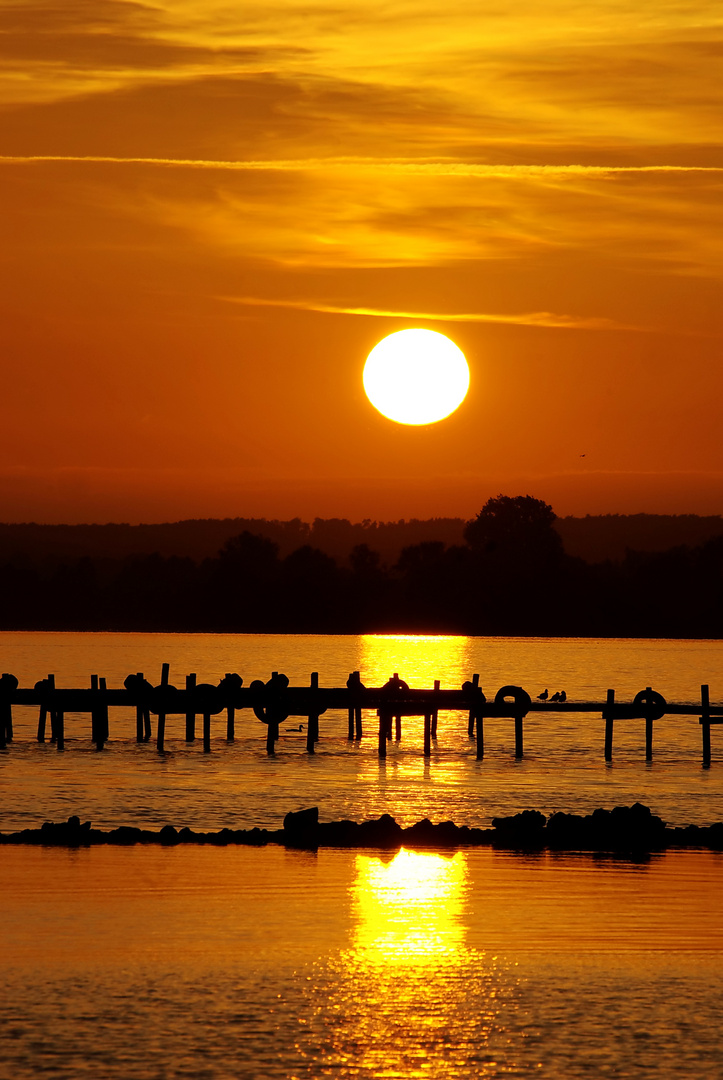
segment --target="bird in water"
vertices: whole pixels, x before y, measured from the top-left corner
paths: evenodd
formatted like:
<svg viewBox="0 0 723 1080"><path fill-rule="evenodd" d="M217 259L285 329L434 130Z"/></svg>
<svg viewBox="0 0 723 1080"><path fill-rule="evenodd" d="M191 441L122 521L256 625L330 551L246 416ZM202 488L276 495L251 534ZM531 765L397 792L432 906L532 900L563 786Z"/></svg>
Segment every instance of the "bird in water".
<svg viewBox="0 0 723 1080"><path fill-rule="evenodd" d="M538 699L542 701L547 701L548 697L548 689L546 688L543 692L538 695Z"/></svg>

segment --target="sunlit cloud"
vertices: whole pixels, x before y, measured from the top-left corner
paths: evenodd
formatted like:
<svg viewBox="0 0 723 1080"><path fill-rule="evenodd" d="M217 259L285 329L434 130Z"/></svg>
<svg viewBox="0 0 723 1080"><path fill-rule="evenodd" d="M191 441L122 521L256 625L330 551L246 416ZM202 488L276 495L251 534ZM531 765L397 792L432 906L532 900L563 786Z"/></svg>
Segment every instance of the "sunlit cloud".
<svg viewBox="0 0 723 1080"><path fill-rule="evenodd" d="M220 297L224 301L248 306L277 307L326 314L362 316L382 318L467 323L499 323L551 328L600 330L629 329L604 318L587 318L547 312L538 312L513 314L473 313L450 313L388 310L377 308L327 304L309 300L300 301L246 297Z"/></svg>

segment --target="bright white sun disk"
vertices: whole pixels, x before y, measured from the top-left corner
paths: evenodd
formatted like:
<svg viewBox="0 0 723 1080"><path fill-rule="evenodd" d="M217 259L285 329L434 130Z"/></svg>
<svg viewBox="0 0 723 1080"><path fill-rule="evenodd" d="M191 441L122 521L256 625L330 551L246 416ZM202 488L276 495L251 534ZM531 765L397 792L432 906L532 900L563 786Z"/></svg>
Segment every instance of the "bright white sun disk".
<svg viewBox="0 0 723 1080"><path fill-rule="evenodd" d="M464 401L469 385L469 369L463 353L449 338L437 332L424 329L408 329L391 334L378 343L368 356L363 375L364 388L368 398L379 412L398 423L413 425L431 424L448 416Z"/></svg>

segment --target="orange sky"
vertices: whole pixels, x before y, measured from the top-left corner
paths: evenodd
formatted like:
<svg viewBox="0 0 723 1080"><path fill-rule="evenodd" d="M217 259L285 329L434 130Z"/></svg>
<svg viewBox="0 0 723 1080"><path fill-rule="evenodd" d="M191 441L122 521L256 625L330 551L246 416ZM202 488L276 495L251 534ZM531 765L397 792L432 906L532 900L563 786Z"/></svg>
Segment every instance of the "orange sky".
<svg viewBox="0 0 723 1080"><path fill-rule="evenodd" d="M0 144L2 425L0 429L0 520L147 521L206 516L395 518L474 514L489 495L528 493L551 501L558 512L723 512L722 364L723 180L723 15L717 3L613 0L441 4L407 0L267 0L234 5L222 0L0 0ZM453 417L425 429L395 425L376 412L364 397L360 376L367 353L382 336L411 325L447 332L468 356L472 381L467 400Z"/></svg>

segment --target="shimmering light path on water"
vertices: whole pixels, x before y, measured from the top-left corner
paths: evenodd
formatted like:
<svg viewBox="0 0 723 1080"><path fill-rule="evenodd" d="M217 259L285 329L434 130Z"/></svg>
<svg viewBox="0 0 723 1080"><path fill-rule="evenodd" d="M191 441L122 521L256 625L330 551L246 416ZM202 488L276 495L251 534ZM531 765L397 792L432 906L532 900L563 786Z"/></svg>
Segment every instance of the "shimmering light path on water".
<svg viewBox="0 0 723 1080"><path fill-rule="evenodd" d="M644 722L617 722L613 764L603 762L603 724L600 717L530 715L525 722L525 759L514 761L512 721L486 721L486 759L477 763L464 715L443 713L429 764L422 759L422 718L405 720L403 742L391 744L386 764L377 761L374 715L366 719L368 735L360 745L347 743L347 715L331 712L320 717L321 739L315 757L305 755L306 735L292 719L283 726L277 755L270 759L265 752L265 727L247 711L238 715L236 743L226 744L224 716L213 719L212 754L203 756L200 742L185 744L183 716L168 718L165 754L159 755L152 744L136 745L134 712L111 711L111 740L101 754L91 746L89 717L66 717L67 752L35 742L37 710L17 709L15 743L0 755L1 829L6 831L76 814L102 828L123 824L158 827L168 823L202 829L279 825L287 810L318 804L322 819L363 818L389 811L405 826L424 817L474 825L486 825L492 816L531 808L580 812L641 800L671 824L706 824L723 819L723 729L713 729L713 767L701 769L701 733L696 717L667 717L655 724L654 762L644 762ZM367 685L380 685L395 670L413 686L431 686L437 677L444 687L458 687L476 671L488 696L510 680L534 693L564 688L571 700L603 699L609 685L625 700L649 684L673 701L698 701L701 682L710 682L713 703L723 698L723 643L717 641L517 639L512 638L88 634L6 634L0 634L0 666L28 686L52 671L61 686L89 685L90 674L105 676L112 687L137 670L158 683L162 662L171 662L171 680L181 686L186 673L196 672L199 680L215 682L227 671L238 671L247 683L281 669L296 683L307 683L311 671L319 671L321 685L344 684L350 671L358 669Z"/></svg>
<svg viewBox="0 0 723 1080"><path fill-rule="evenodd" d="M723 927L718 916L723 857L710 853L672 853L640 862L565 855L520 856L480 850L452 855L401 851L394 856L344 851L300 852L227 848L45 850L14 848L2 851L3 895L0 1073L21 1080L47 1075L69 1080L83 1075L134 1080L161 1077L254 1078L379 1077L420 1078L609 1076L719 1078L723 1069L718 1027L723 1001Z"/></svg>

